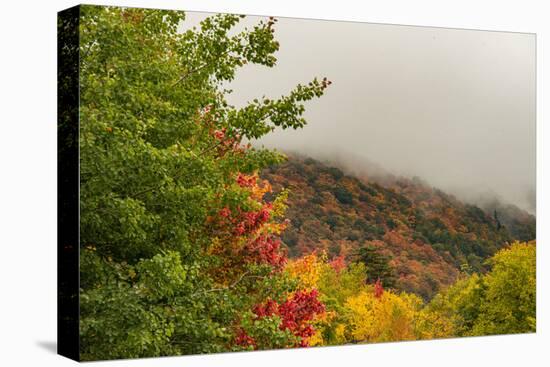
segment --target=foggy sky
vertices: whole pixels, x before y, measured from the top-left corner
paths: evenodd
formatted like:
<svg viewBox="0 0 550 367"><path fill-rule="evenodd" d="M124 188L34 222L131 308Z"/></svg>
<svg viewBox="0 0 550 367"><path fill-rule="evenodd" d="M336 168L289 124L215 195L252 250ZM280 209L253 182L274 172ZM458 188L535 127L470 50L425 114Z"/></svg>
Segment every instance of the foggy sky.
<svg viewBox="0 0 550 367"><path fill-rule="evenodd" d="M314 77L328 77L333 83L322 98L306 103L308 125L300 130L278 131L264 138L255 145L302 152L315 158L325 159L333 155L348 155L375 163L391 173L410 177L416 175L433 185L470 201L481 194L491 193L534 214L536 158L535 141L535 35L528 34L496 32L279 18L275 34L281 46L274 69L250 64L242 68L230 86L234 91L227 99L238 107L262 95L275 98L287 93L298 83L306 83ZM185 27L196 24L204 15L189 13ZM259 18L246 17L244 25L254 24Z"/></svg>

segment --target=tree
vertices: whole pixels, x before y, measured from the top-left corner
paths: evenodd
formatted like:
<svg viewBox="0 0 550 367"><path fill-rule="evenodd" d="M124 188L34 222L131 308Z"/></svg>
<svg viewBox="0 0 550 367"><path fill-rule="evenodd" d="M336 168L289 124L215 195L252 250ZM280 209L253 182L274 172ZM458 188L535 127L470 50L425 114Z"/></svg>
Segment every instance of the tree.
<svg viewBox="0 0 550 367"><path fill-rule="evenodd" d="M390 264L390 258L384 254L380 253L379 249L371 245L367 245L367 246L360 248L357 253L357 259L365 265L367 278L367 282L374 283L379 279L381 280L384 287L391 288L395 287L395 273Z"/></svg>
<svg viewBox="0 0 550 367"><path fill-rule="evenodd" d="M497 225L497 230L500 230L502 225L501 224L500 220L499 219L498 214L496 209L494 209L494 214L493 216L495 221Z"/></svg>
<svg viewBox="0 0 550 367"><path fill-rule="evenodd" d="M228 105L223 84L233 79L238 68L248 63L273 67L279 45L274 36L275 19L269 18L239 33L231 31L242 17L234 15L215 15L202 21L199 28L179 33L178 28L185 18L184 12L146 9L82 6L80 28L80 94L81 330L81 356L84 360L122 358L216 352L247 348L235 340L243 337L239 330L254 306L271 299L284 304L294 291L293 284L281 270L286 258L277 238L284 228L284 195L268 202L263 196L270 191L269 183L260 181L254 172L283 160L284 156L274 151L253 148L242 143L243 139L256 139L278 128L299 128L305 125L303 103L321 95L330 82L325 79L298 86L280 99L257 98L241 109ZM272 339L285 340L295 346L296 340L286 340L286 330L266 328Z"/></svg>
<svg viewBox="0 0 550 367"><path fill-rule="evenodd" d="M461 336L503 334L535 332L536 325L536 247L534 242L526 243L515 242L508 247L498 251L489 261L489 265L493 268L485 275L474 274L464 276L454 284L431 301L427 308L453 321L454 334Z"/></svg>
<svg viewBox="0 0 550 367"><path fill-rule="evenodd" d="M479 316L473 327L472 334L477 335L503 334L533 332L536 330L536 248L534 242L528 243L515 242L511 246L500 251L490 260L491 270L484 278L484 298L480 308Z"/></svg>
<svg viewBox="0 0 550 367"><path fill-rule="evenodd" d="M341 185L337 185L334 190L334 194L338 201L343 204L352 204L353 202L353 197L352 193L348 191L345 187Z"/></svg>
<svg viewBox="0 0 550 367"><path fill-rule="evenodd" d="M349 319L349 323L347 334L351 341L358 342L376 342L393 341L412 340L416 339L415 333L414 322L415 316L423 302L417 296L405 294L397 295L391 292L386 292L380 293L363 291L357 295L348 299L346 303L346 308Z"/></svg>

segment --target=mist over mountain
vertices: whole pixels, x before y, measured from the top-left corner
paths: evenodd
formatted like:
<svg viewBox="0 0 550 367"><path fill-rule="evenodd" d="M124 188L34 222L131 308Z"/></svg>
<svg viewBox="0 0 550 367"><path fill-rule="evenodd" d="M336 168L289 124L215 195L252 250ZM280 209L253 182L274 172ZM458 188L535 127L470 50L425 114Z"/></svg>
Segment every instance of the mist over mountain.
<svg viewBox="0 0 550 367"><path fill-rule="evenodd" d="M229 87L235 91L228 96L230 103L240 106L263 95L274 99L287 94L296 83L306 83L314 77L326 77L333 82L321 100L307 102L305 116L308 122L304 129L274 132L257 143L268 147L299 152L321 160L341 156L351 170L371 161L393 175L410 177L418 176L435 186L470 202L490 194L534 214L536 181L535 37L531 34L480 31L280 18L275 31L282 48L276 53L278 63L273 69L250 65L241 68ZM258 17L246 17L245 24L254 24Z"/></svg>
<svg viewBox="0 0 550 367"><path fill-rule="evenodd" d="M401 174L389 170L377 163L352 152L346 151L346 148L335 148L333 151L329 150L308 152L308 150L287 150L283 151L294 157L311 158L317 159L325 164L337 167L349 175L362 179L377 182L383 185L392 185L401 179L421 182L426 186L443 190L448 193L467 203L476 205L490 213L499 208L513 207L518 211L526 211L525 215L536 215L536 192L534 188L526 190L523 196L515 197L504 197L493 190L478 187L460 182L449 183L448 185L437 185L432 182L440 180L430 180L422 176Z"/></svg>
<svg viewBox="0 0 550 367"><path fill-rule="evenodd" d="M346 168L335 163L324 162L302 155L290 154L287 162L264 170L261 175L272 184L275 195L285 189L289 189L287 216L290 220L290 226L282 233L282 238L289 251L290 256L297 257L316 251L325 252L331 258L339 258L353 262L360 248L373 248L390 258L389 265L394 272L398 289L419 294L428 299L445 286L453 282L462 270L481 272L487 271L486 259L515 240L527 241L535 239L535 217L513 205L494 201L487 201L484 208L464 202L452 195L431 186L418 177L412 179L384 174L379 171L371 175L365 166L347 166L354 174L348 173Z"/></svg>
<svg viewBox="0 0 550 367"><path fill-rule="evenodd" d="M309 123L302 129L282 131L278 130L253 144L302 154L324 161L335 162L347 172L361 175L364 171L371 176L390 175L421 178L430 184L467 202L482 205L486 201L499 201L513 204L534 215L536 206L536 97L535 38L533 34L331 21L285 18L279 18L274 32L280 43L276 66L272 68L249 64L238 70L236 77L228 86L232 91L227 97L230 103L240 107L263 95L274 99L285 95L298 83L306 83L315 77L326 77L333 82L321 100L307 102L305 117ZM186 29L196 25L210 14L189 12L181 28ZM265 17L247 16L236 29L251 27Z"/></svg>

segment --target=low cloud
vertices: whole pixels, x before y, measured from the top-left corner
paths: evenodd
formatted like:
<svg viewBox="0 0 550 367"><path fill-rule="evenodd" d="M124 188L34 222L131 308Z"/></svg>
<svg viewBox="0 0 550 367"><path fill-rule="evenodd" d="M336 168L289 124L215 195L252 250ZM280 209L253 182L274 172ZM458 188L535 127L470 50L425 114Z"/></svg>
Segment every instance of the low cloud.
<svg viewBox="0 0 550 367"><path fill-rule="evenodd" d="M348 157L350 169L364 165L371 168L378 167L394 175L417 176L433 185L468 200L491 195L535 213L536 154L535 147L535 36L531 34L463 30L294 19L282 19L277 23L276 36L281 45L277 66L271 69L250 64L241 69L231 87L235 91L229 97L230 102L238 106L263 95L274 98L286 93L298 83L306 83L314 77L328 77L333 83L321 99L308 102L306 117L309 123L304 129L276 132L254 144L278 149L296 151L321 159L329 157ZM249 17L244 20L244 25L255 23L259 18ZM190 15L192 25L202 15Z"/></svg>

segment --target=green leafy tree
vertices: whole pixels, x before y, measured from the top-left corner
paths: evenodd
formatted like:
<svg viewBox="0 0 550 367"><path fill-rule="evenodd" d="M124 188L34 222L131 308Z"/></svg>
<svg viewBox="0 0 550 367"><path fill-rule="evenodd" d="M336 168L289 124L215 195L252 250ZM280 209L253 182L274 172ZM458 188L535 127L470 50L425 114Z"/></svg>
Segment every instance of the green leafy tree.
<svg viewBox="0 0 550 367"><path fill-rule="evenodd" d="M274 234L260 236L260 228L282 226L282 213L276 200L266 203L259 194L256 180L250 178L254 172L285 159L278 152L244 146L243 139L257 139L277 128L299 128L305 125L303 102L321 96L330 82L325 79L298 86L280 99L257 98L240 110L228 104L224 84L233 79L238 68L248 63L273 67L279 45L274 36L275 19L270 18L240 32L232 32L242 16L216 15L203 20L197 29L177 32L185 17L184 12L107 7L82 6L80 28L80 85L81 335L81 358L87 360L201 353L233 350L243 318L254 306L268 298L282 300L294 284L277 270L277 261L282 260ZM271 326L273 340L286 341L286 333ZM241 266L231 266L239 259Z"/></svg>
<svg viewBox="0 0 550 367"><path fill-rule="evenodd" d="M515 242L507 248L500 250L489 261L492 270L485 275L473 274L464 276L446 290L436 296L427 307L428 310L435 312L452 321L455 335L464 336L521 333L534 332L536 328L536 247L534 242L526 243Z"/></svg>
<svg viewBox="0 0 550 367"><path fill-rule="evenodd" d="M534 243L522 243L516 242L509 247L498 252L489 262L493 269L484 277L485 289L484 300L480 307L480 315L471 332L476 335L503 334L532 332L536 331L536 248Z"/></svg>

